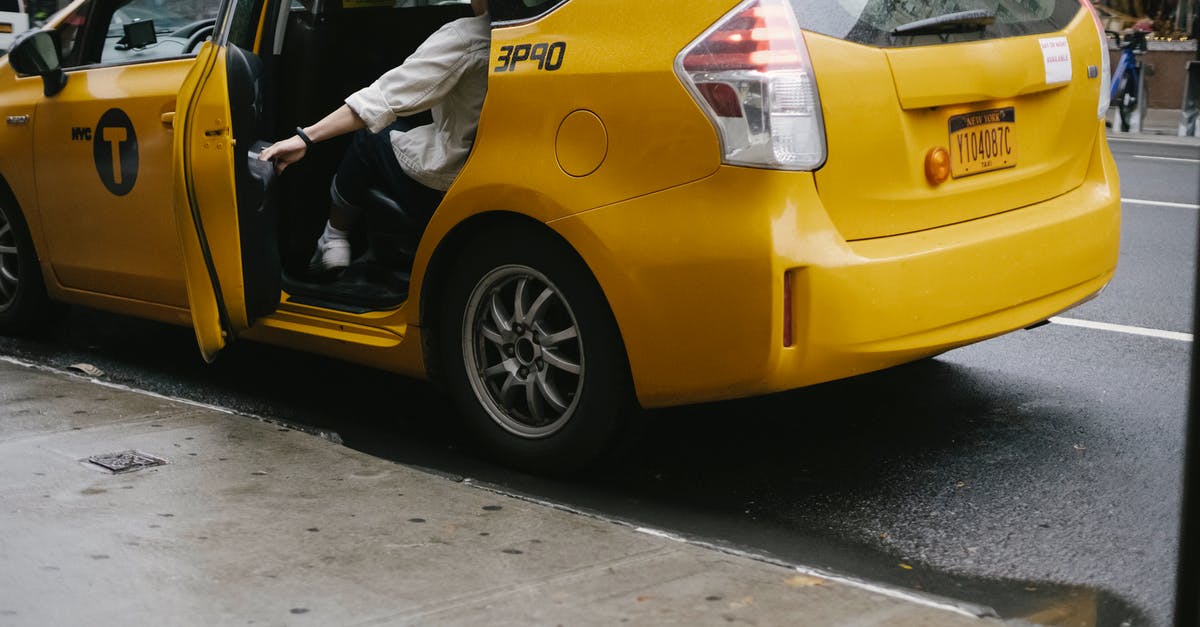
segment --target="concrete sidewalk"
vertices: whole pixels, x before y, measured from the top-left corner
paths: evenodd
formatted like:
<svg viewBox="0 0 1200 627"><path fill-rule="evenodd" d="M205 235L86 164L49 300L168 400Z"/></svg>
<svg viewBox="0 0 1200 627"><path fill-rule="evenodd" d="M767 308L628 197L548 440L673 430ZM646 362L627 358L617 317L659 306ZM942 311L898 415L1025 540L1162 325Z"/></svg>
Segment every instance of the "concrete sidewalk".
<svg viewBox="0 0 1200 627"><path fill-rule="evenodd" d="M359 453L328 440L246 417L0 359L0 625L166 625L549 624L722 624L734 621L768 625L975 625L1001 622L971 617L968 611L860 583L829 578L685 543L665 536L505 496ZM133 450L168 460L166 464L115 475L85 460L93 455Z"/></svg>

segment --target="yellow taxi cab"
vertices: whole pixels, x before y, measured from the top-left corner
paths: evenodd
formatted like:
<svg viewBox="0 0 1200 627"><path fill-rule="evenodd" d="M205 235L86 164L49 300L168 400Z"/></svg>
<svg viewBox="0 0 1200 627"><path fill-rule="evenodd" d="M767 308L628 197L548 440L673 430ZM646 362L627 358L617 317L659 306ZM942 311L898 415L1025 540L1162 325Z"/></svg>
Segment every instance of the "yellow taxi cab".
<svg viewBox="0 0 1200 627"><path fill-rule="evenodd" d="M336 282L315 282L303 272L328 210L328 182L345 145L322 144L280 176L256 155L262 146L314 121L405 57L442 24L470 15L469 3L443 0L78 0L16 43L0 71L0 331L21 332L40 322L50 302L73 303L192 327L207 361L236 338L274 343L442 382L456 401L466 427L493 456L528 468L563 471L589 462L619 438L638 407L657 407L770 393L886 368L1035 324L1097 294L1115 272L1120 219L1117 173L1104 135L1108 72L1104 33L1088 0L933 0L491 0L492 37L489 88L472 154L418 242L405 238L403 199L377 198L355 243L357 259Z"/></svg>

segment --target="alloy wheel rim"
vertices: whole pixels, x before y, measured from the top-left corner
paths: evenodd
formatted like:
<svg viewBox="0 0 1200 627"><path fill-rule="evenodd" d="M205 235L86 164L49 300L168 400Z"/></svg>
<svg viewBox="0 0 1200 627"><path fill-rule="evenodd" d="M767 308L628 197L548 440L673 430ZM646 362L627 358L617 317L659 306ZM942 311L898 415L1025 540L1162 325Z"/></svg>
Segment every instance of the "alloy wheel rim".
<svg viewBox="0 0 1200 627"><path fill-rule="evenodd" d="M4 208L0 207L0 312L7 310L15 303L19 284L19 257L14 226Z"/></svg>
<svg viewBox="0 0 1200 627"><path fill-rule="evenodd" d="M471 292L461 336L467 376L474 393L492 420L508 432L526 439L545 438L561 430L569 421L578 402L584 379L584 352L575 315L560 291L544 274L526 266L508 265L493 270L483 277Z"/></svg>

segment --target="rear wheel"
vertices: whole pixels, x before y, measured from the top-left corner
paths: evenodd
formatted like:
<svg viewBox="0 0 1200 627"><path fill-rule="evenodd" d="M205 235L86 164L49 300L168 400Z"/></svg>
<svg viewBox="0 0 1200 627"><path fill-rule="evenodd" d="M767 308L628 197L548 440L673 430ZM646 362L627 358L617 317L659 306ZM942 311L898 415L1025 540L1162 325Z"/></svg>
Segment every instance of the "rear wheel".
<svg viewBox="0 0 1200 627"><path fill-rule="evenodd" d="M27 227L20 212L11 201L0 192L0 333L14 335L21 334L32 330L50 319L51 305L46 294L42 275Z"/></svg>
<svg viewBox="0 0 1200 627"><path fill-rule="evenodd" d="M443 306L440 345L447 381L469 431L487 452L505 463L536 472L564 473L579 470L599 457L617 438L633 402L623 345L607 304L591 273L570 249L549 237L531 237L514 231L492 232L470 245L448 279Z"/></svg>

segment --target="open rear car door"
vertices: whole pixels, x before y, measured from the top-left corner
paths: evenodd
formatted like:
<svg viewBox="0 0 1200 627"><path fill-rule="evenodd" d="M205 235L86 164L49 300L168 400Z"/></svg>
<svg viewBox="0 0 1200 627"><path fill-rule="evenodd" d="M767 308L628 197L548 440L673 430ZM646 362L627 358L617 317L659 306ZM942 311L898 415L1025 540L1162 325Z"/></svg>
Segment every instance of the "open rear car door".
<svg viewBox="0 0 1200 627"><path fill-rule="evenodd" d="M247 29L248 35L231 34L231 24L248 24L238 17L253 16L249 23L259 22L264 0L229 0L218 18L214 40L202 46L194 66L179 91L174 124L174 208L184 260L191 315L202 357L210 363L221 349L258 318L275 310L280 298L280 266L275 213L267 191L275 175L271 164L256 159L263 142L254 143L260 129L262 63L251 50L256 44L258 29Z"/></svg>

